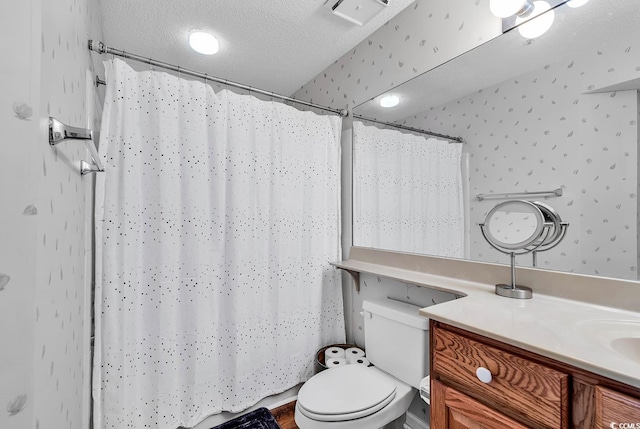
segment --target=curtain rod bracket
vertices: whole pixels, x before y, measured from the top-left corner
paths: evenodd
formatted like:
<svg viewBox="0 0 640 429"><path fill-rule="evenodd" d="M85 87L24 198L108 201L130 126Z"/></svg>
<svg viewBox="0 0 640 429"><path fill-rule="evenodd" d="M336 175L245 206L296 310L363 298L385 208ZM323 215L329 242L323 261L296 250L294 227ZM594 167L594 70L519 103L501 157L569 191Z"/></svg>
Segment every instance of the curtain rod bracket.
<svg viewBox="0 0 640 429"><path fill-rule="evenodd" d="M106 54L107 52L106 47L104 43L100 41L97 42L90 39L88 42L88 49L96 52L100 54Z"/></svg>

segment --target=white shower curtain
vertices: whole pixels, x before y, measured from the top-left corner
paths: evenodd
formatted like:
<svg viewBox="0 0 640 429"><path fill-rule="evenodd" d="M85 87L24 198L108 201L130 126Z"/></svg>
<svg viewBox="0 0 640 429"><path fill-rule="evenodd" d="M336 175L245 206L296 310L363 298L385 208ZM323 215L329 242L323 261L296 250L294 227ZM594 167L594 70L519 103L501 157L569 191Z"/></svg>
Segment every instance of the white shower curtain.
<svg viewBox="0 0 640 429"><path fill-rule="evenodd" d="M120 60L105 62L108 80L99 151L107 170L98 176L96 195L96 335L94 369L95 428L173 428L193 425L213 412L242 410L268 395L281 392L312 376L315 351L325 344L345 341L340 276L327 262L340 259L339 220L339 169L341 118L299 111L291 107L224 90L217 94L207 85L157 72L136 72Z"/></svg>
<svg viewBox="0 0 640 429"><path fill-rule="evenodd" d="M354 245L448 257L463 257L464 247L464 227L461 170L461 144L451 144L446 141L365 125L360 122L353 122L354 181L353 234Z"/></svg>

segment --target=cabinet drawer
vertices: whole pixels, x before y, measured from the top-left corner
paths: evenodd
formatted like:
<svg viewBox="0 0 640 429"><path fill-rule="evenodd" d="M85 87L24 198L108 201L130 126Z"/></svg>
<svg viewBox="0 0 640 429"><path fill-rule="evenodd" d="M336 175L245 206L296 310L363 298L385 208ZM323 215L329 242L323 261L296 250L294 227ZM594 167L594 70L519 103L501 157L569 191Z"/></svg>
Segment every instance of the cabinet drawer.
<svg viewBox="0 0 640 429"><path fill-rule="evenodd" d="M435 326L432 333L432 371L439 378L456 384L463 391L505 413L514 416L534 427L559 429L568 427L568 375L532 361ZM480 381L475 371L481 367L490 370L492 380L487 383Z"/></svg>
<svg viewBox="0 0 640 429"><path fill-rule="evenodd" d="M640 427L640 399L634 398L615 391L597 386L595 390L596 418L598 429L603 428L619 427L623 424L629 425L626 427Z"/></svg>

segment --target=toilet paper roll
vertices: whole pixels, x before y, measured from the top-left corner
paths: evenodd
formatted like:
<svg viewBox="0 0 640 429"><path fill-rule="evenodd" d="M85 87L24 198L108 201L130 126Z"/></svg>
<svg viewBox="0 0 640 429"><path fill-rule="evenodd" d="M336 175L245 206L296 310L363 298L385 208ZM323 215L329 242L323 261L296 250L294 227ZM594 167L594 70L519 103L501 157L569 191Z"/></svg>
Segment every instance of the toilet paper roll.
<svg viewBox="0 0 640 429"><path fill-rule="evenodd" d="M428 404L430 404L430 376L426 376L428 377L423 378L420 383L420 395L423 400Z"/></svg>
<svg viewBox="0 0 640 429"><path fill-rule="evenodd" d="M348 360L352 357L365 357L365 352L361 349L356 347L352 347L345 350L346 357Z"/></svg>
<svg viewBox="0 0 640 429"><path fill-rule="evenodd" d="M345 351L343 348L337 347L330 347L325 350L325 362L326 362L331 358L345 358Z"/></svg>
<svg viewBox="0 0 640 429"><path fill-rule="evenodd" d="M329 368L333 368L347 365L348 363L346 359L344 358L331 358L327 360L326 361L326 366Z"/></svg>
<svg viewBox="0 0 640 429"><path fill-rule="evenodd" d="M369 361L366 357L361 357L353 356L348 359L349 364L356 364L366 366L370 366L370 362Z"/></svg>

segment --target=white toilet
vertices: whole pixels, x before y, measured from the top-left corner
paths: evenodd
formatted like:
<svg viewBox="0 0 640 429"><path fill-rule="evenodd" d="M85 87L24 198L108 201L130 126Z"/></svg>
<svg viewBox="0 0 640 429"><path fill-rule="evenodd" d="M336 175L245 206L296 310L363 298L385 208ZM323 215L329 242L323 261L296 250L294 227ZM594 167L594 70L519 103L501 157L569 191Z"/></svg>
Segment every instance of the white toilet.
<svg viewBox="0 0 640 429"><path fill-rule="evenodd" d="M354 364L337 367L320 372L305 383L299 391L295 412L295 422L301 429L378 429L398 418L407 411L420 385L421 379L428 375L428 319L418 315L419 307L388 299L375 299L363 302L366 357L374 366L366 367Z"/></svg>

